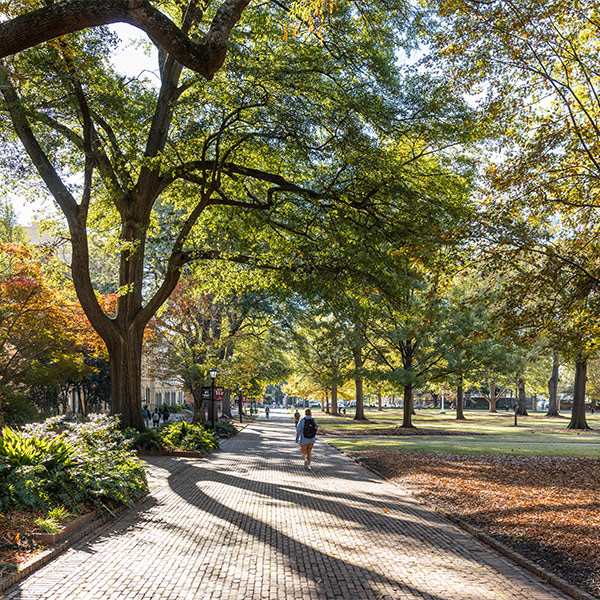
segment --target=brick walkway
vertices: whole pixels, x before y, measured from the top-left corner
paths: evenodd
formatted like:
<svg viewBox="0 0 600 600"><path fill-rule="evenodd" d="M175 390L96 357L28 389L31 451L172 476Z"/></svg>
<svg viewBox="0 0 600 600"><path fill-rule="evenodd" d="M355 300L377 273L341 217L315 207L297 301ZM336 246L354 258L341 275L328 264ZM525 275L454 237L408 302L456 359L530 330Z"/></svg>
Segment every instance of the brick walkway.
<svg viewBox="0 0 600 600"><path fill-rule="evenodd" d="M552 600L568 598L496 554L399 489L373 475L321 441L316 443L313 472L304 472L294 440L293 424L282 411L272 411L270 422L262 418L224 445L223 450L203 460L160 458L151 459L151 495L138 509L128 511L7 591L5 598L24 600L36 599L225 600L391 599L466 600Z"/></svg>

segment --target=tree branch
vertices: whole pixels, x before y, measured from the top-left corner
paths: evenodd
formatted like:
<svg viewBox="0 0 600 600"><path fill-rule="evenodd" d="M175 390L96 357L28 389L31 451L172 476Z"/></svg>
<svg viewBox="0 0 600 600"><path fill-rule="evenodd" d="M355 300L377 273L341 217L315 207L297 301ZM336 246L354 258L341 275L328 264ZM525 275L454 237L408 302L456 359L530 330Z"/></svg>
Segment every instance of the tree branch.
<svg viewBox="0 0 600 600"><path fill-rule="evenodd" d="M207 34L201 43L193 42L165 15L159 11L147 0L68 0L53 4L0 23L0 58L14 54L60 36L89 28L120 22L128 23L144 31L181 64L209 79L218 71L224 62L230 34L250 0L225 0L218 9Z"/></svg>

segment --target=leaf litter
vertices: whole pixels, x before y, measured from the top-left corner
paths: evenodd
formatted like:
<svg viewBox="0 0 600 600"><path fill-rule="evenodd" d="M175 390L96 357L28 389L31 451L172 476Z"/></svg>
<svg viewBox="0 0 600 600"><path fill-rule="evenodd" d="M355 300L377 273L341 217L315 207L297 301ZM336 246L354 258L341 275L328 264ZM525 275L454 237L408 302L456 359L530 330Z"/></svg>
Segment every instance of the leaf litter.
<svg viewBox="0 0 600 600"><path fill-rule="evenodd" d="M549 571L595 595L600 595L600 459L592 458L522 456L465 456L461 455L404 453L387 451L353 452L354 457L394 482L406 487L430 504L434 504L482 530Z"/></svg>

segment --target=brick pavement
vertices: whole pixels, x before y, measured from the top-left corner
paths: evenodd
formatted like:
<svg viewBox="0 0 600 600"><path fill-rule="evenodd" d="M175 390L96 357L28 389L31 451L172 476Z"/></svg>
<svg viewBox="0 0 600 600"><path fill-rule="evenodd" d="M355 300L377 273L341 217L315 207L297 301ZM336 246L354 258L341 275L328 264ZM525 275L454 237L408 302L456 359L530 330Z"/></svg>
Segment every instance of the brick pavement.
<svg viewBox="0 0 600 600"><path fill-rule="evenodd" d="M145 502L82 540L51 563L6 591L6 600L62 599L91 600L302 600L321 599L442 600L555 600L568 598L517 567L412 498L400 488L378 478L320 440L314 448L314 471L304 472L294 437L293 422L281 411L272 411L270 420L260 419L209 457L201 460L160 457L149 459L151 494Z"/></svg>

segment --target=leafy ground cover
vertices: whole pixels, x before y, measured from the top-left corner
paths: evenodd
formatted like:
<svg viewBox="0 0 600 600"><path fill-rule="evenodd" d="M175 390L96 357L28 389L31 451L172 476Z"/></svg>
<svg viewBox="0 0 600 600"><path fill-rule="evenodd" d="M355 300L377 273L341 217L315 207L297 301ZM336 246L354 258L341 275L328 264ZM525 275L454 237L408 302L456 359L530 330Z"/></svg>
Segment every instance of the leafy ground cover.
<svg viewBox="0 0 600 600"><path fill-rule="evenodd" d="M238 427L236 423L224 420L216 422L214 432L211 424L207 422L192 424L182 421L171 423L158 428L152 428L140 433L133 429L126 430L125 434L131 441L133 447L137 450L149 452L162 451L192 451L206 454L211 452L219 447L219 439L232 437L238 433Z"/></svg>
<svg viewBox="0 0 600 600"><path fill-rule="evenodd" d="M409 453L389 451L367 451L350 454L395 482L407 486L430 504L434 504L478 527L548 570L600 597L600 458L505 456L471 456L444 454Z"/></svg>
<svg viewBox="0 0 600 600"><path fill-rule="evenodd" d="M145 468L134 453L134 449L153 450L190 450L208 453L219 447L219 439L234 436L244 424L227 421L218 421L214 432L210 424L198 425L177 422L141 433L134 430L118 431L116 419L99 416L84 424L71 423L63 419L51 419L40 425L29 426L22 431L4 429L0 449L0 474L6 477L0 485L0 540L0 577L16 571L18 567L45 548L35 540L34 535L41 532L59 532L77 517L99 507L107 511L119 504L126 504L146 490ZM90 481L95 478L99 480L90 486ZM83 491L81 482L86 484Z"/></svg>
<svg viewBox="0 0 600 600"><path fill-rule="evenodd" d="M84 423L76 423L60 417L50 419L41 424L30 425L20 430L3 428L0 439L0 575L12 572L25 560L42 549L31 535L40 532L58 532L70 521L94 509L110 512L118 506L130 504L148 490L144 465L135 455L130 443L118 429L118 421L112 417L97 415Z"/></svg>

